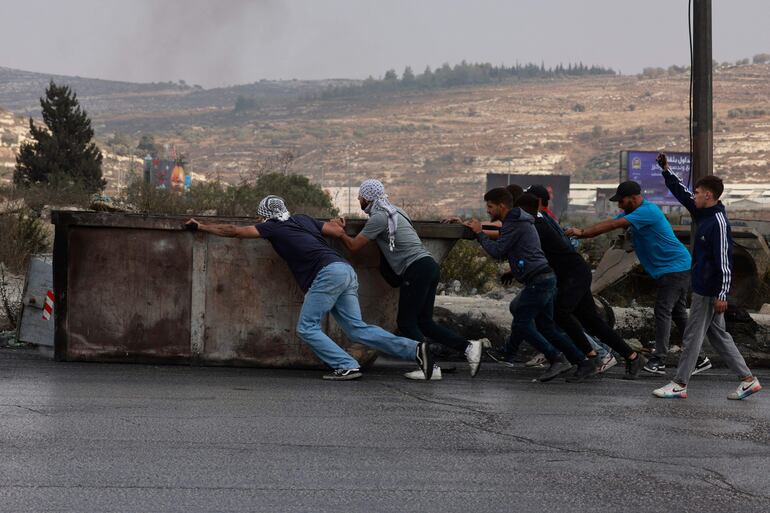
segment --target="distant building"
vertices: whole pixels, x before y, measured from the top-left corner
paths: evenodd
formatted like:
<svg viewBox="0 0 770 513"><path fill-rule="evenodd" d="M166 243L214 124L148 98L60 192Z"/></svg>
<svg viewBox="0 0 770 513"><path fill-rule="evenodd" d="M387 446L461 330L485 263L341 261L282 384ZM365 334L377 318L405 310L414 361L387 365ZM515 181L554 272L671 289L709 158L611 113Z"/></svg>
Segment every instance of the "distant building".
<svg viewBox="0 0 770 513"><path fill-rule="evenodd" d="M525 189L532 185L542 185L547 188L551 196L549 207L558 217L567 211L568 203L568 197L571 191L569 175L549 174L528 174L488 173L486 176L486 190L499 187L504 187L510 184L516 184Z"/></svg>
<svg viewBox="0 0 770 513"><path fill-rule="evenodd" d="M329 196L334 207L339 211L340 215L346 216L353 215L361 215L362 213L358 199L358 185L354 186L348 187L324 187L324 191L326 191Z"/></svg>

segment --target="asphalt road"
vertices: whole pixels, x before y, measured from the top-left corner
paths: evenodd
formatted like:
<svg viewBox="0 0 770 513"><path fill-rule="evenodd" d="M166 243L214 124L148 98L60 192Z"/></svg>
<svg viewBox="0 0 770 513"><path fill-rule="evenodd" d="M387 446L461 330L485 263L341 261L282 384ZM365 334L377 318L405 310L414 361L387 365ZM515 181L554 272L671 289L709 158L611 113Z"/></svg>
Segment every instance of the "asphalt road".
<svg viewBox="0 0 770 513"><path fill-rule="evenodd" d="M693 379L688 400L666 401L654 398L650 391L664 379L648 378L634 382L622 381L617 367L606 377L579 385L531 383L535 371L486 364L474 380L461 368L440 382L408 382L401 377L402 365L380 362L358 382L321 382L319 372L71 363L53 363L28 352L0 349L0 511L18 513L37 511L96 512L313 512L330 511L491 512L495 511L602 512L769 512L770 504L770 389L740 403L724 399L736 381L719 368ZM757 374L770 386L770 372Z"/></svg>

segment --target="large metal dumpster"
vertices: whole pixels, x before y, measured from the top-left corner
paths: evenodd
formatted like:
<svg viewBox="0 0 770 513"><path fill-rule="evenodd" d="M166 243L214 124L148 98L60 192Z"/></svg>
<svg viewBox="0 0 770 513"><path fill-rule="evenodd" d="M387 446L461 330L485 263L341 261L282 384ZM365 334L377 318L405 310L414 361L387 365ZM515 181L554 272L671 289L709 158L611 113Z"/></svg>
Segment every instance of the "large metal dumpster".
<svg viewBox="0 0 770 513"><path fill-rule="evenodd" d="M53 263L56 310L55 353L56 360L172 363L302 368L322 366L295 331L303 296L285 263L265 240L223 238L203 233L192 233L179 228L186 217L86 212L56 211L51 214L55 230ZM335 239L332 243L354 265L359 277L361 310L366 321L394 330L398 295L379 275L379 253L372 243L360 253L351 257ZM458 239L471 235L464 226L416 222L415 227L433 255L440 263ZM364 365L374 362L377 352L348 341L330 317L325 330ZM245 225L254 223L250 218L198 218L204 221ZM350 234L359 232L364 221L350 220L347 228Z"/></svg>

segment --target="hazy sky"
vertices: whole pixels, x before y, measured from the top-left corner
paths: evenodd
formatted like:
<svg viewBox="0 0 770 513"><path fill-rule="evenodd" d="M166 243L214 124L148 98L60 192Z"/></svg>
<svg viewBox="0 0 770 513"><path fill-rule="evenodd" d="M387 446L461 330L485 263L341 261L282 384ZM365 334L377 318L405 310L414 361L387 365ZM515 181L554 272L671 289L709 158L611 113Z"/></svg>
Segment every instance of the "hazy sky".
<svg viewBox="0 0 770 513"><path fill-rule="evenodd" d="M71 0L42 1L0 0L3 24L0 30L0 66L60 74L134 81L162 81L183 79L206 87L251 82L261 79L363 78L382 75L388 67L401 72L408 63L419 73L426 67L465 60L510 64L544 60L547 66L576 61L610 66L625 73L637 73L644 67L689 63L687 31L687 0L359 0ZM770 0L713 0L713 38L715 60L732 61L770 50Z"/></svg>

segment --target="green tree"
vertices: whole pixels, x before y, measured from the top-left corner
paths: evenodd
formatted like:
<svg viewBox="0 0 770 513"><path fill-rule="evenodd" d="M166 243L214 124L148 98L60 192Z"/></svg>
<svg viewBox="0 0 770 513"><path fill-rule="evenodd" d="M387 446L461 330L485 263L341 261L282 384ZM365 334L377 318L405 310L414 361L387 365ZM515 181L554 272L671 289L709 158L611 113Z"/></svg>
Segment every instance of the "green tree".
<svg viewBox="0 0 770 513"><path fill-rule="evenodd" d="M239 95L236 100L234 108L234 112L240 112L257 109L258 105L256 98Z"/></svg>
<svg viewBox="0 0 770 513"><path fill-rule="evenodd" d="M402 83L410 85L415 83L415 76L410 66L406 66L403 72L402 77Z"/></svg>
<svg viewBox="0 0 770 513"><path fill-rule="evenodd" d="M16 167L14 173L14 181L16 185L28 187L37 183L57 183L72 181L77 183L90 192L102 191L106 183L103 179L101 167L103 156L93 141L94 132L86 112L81 109L75 93L67 86L57 86L52 80L45 92L45 97L40 99L45 127L37 126L31 118L29 122L32 142L22 144L16 159Z"/></svg>
<svg viewBox="0 0 770 513"><path fill-rule="evenodd" d="M136 148L141 151L149 154L154 157L158 155L158 148L153 135L151 134L143 134Z"/></svg>

